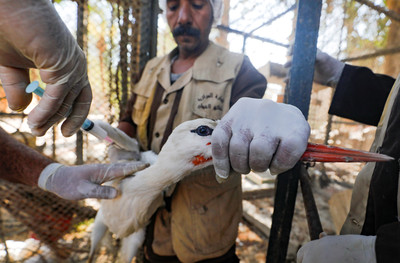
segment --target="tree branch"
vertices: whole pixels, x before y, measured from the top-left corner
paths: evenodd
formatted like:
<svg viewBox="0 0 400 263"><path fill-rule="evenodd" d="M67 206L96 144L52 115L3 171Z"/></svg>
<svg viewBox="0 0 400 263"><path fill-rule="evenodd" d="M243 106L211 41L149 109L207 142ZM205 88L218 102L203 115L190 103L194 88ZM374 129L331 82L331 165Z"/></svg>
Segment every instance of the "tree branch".
<svg viewBox="0 0 400 263"><path fill-rule="evenodd" d="M346 62L358 60L362 60L376 57L381 56L393 54L398 53L400 52L400 45L399 47L395 47L386 49L378 50L372 53L367 54L353 57L349 57L341 60L342 62ZM362 1L360 0L355 0L358 1Z"/></svg>
<svg viewBox="0 0 400 263"><path fill-rule="evenodd" d="M354 0L371 8L372 9L384 14L392 20L394 20L398 22L400 22L400 14L392 10L387 9L386 7L381 7L383 6L376 5L372 2L368 0Z"/></svg>

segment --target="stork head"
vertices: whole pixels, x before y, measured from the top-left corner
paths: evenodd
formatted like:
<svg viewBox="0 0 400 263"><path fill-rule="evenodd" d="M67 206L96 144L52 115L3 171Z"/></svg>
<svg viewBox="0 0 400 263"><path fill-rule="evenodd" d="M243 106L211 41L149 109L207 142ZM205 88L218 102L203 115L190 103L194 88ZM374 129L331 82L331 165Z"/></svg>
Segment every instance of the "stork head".
<svg viewBox="0 0 400 263"><path fill-rule="evenodd" d="M212 164L211 135L218 122L203 118L184 122L175 128L165 144L159 153L158 160L161 161L166 165L166 163L175 166L175 169L196 170L208 166Z"/></svg>

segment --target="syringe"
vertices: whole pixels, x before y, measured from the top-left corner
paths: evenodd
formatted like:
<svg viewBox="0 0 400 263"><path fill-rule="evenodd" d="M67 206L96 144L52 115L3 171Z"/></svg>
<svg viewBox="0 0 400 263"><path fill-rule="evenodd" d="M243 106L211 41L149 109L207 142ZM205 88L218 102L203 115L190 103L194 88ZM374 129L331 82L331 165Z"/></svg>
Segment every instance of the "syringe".
<svg viewBox="0 0 400 263"><path fill-rule="evenodd" d="M104 140L111 143L113 142L113 140L107 136L107 132L92 121L88 119L86 119L81 127L81 129L93 135L99 139ZM28 93L32 93L32 92L41 97L42 97L44 93L44 89L41 88L38 81L33 81L26 87L25 91Z"/></svg>

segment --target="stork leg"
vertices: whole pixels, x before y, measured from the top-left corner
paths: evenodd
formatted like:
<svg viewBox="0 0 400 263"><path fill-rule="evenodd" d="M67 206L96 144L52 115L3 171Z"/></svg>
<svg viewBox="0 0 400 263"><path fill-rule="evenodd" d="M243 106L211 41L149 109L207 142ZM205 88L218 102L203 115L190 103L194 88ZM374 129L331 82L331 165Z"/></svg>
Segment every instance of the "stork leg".
<svg viewBox="0 0 400 263"><path fill-rule="evenodd" d="M107 226L104 224L103 219L102 212L101 208L100 208L97 213L93 224L93 228L91 234L91 247L90 249L88 263L92 263L93 262L95 253L97 250L100 242L103 238L105 234L108 230Z"/></svg>

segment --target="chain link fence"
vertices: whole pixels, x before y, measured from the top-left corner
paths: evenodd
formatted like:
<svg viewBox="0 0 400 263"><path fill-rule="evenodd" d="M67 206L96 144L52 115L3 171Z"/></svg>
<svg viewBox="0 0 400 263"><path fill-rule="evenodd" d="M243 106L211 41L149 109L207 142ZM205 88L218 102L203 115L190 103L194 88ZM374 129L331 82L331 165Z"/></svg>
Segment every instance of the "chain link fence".
<svg viewBox="0 0 400 263"><path fill-rule="evenodd" d="M93 100L88 118L92 120L101 120L115 125L130 96L130 86L135 82L147 60L156 54L158 1L131 0L62 0L53 2L57 11L87 56L89 78L93 94ZM67 201L38 188L0 181L0 262L86 262L90 246L89 239L90 227L99 203L94 200L75 202ZM72 165L86 163L108 162L106 144L91 135L81 132L69 138L63 137L57 125L47 132L45 136L36 138L30 134L26 121L27 114L34 106L30 106L24 113L13 113L8 109L4 91L0 87L0 126L20 140L60 163ZM97 262L114 262L117 254L109 251L99 256ZM31 81L37 80L42 84L37 70L31 70ZM35 94L31 105L36 105L39 99Z"/></svg>

